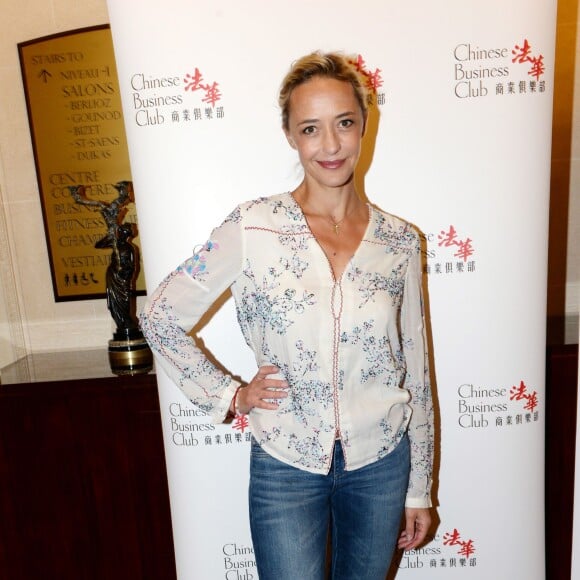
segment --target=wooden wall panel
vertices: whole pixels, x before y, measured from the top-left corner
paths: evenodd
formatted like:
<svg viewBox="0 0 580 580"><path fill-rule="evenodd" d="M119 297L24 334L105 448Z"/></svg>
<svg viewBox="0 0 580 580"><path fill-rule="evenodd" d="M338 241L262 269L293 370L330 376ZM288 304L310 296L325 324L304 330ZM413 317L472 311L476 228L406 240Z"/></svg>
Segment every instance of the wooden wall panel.
<svg viewBox="0 0 580 580"><path fill-rule="evenodd" d="M0 386L0 576L9 580L33 580L55 578L62 580L107 580L172 579L176 578L160 414L154 375L46 382Z"/></svg>

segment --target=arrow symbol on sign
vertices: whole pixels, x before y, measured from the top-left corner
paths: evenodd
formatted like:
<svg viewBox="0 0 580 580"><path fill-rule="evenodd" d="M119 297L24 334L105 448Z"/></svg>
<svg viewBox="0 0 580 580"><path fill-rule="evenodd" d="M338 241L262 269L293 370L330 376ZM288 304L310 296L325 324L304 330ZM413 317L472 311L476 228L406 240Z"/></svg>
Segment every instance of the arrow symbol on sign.
<svg viewBox="0 0 580 580"><path fill-rule="evenodd" d="M48 81L48 77L52 77L52 76L46 69L42 69L38 75L44 83L47 83Z"/></svg>

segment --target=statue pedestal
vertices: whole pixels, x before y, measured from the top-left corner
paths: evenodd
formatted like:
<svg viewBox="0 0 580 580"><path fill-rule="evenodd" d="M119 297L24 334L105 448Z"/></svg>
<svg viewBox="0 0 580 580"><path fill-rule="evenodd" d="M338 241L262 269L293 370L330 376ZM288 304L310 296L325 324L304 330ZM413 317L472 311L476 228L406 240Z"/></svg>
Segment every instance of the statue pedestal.
<svg viewBox="0 0 580 580"><path fill-rule="evenodd" d="M117 329L109 343L108 353L111 370L115 375L128 375L145 374L151 371L153 367L153 357L148 345L139 329Z"/></svg>

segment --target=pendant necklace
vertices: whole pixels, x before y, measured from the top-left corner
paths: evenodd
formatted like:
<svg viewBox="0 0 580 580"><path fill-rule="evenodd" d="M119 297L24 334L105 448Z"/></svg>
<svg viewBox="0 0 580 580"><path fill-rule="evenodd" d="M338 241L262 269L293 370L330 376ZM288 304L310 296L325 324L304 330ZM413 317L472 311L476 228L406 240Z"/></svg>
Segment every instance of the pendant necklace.
<svg viewBox="0 0 580 580"><path fill-rule="evenodd" d="M337 222L335 222L330 218L328 218L334 230L335 235L339 235L339 228L346 218L350 213L351 212L347 212L343 217L342 219Z"/></svg>

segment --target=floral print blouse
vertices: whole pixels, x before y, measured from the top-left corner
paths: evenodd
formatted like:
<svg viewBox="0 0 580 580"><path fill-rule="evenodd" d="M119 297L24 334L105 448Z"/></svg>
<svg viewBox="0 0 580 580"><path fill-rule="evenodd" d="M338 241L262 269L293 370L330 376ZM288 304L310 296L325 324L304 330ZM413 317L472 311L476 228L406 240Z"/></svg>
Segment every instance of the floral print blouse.
<svg viewBox="0 0 580 580"><path fill-rule="evenodd" d="M192 402L218 422L224 421L238 382L211 363L187 334L214 302L229 287L235 300L239 325L258 365L275 364L289 384L288 395L275 410L253 409L248 416L252 433L264 450L281 461L309 472L327 474L330 468L333 446L338 438L343 447L347 471L360 468L386 456L407 432L411 443L411 473L406 502L407 507L429 507L433 448L433 414L427 355L422 294L420 238L409 223L369 206L369 221L364 237L340 279L335 280L327 257L313 235L300 208L290 192L252 201L239 205L211 235L210 240L168 276L150 296L140 316L141 328L162 368Z"/></svg>

